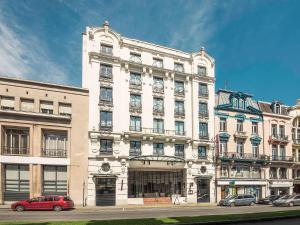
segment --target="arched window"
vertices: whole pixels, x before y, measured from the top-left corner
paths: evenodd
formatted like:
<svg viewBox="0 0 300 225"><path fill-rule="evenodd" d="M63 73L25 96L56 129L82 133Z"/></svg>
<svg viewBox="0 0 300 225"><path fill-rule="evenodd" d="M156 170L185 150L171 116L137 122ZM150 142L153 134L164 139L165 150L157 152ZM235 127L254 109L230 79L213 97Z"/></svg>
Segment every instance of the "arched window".
<svg viewBox="0 0 300 225"><path fill-rule="evenodd" d="M276 103L275 106L275 113L277 114L281 114L281 108L280 104Z"/></svg>

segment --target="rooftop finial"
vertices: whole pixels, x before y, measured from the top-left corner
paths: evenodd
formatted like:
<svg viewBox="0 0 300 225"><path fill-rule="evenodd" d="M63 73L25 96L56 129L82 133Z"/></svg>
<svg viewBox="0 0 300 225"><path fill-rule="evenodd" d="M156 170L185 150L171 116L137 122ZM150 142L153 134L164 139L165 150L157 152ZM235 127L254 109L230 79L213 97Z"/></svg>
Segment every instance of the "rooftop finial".
<svg viewBox="0 0 300 225"><path fill-rule="evenodd" d="M105 22L104 20L103 27L107 26L108 27L109 26L109 22L106 20Z"/></svg>
<svg viewBox="0 0 300 225"><path fill-rule="evenodd" d="M202 46L200 51L205 51L205 47L203 46Z"/></svg>

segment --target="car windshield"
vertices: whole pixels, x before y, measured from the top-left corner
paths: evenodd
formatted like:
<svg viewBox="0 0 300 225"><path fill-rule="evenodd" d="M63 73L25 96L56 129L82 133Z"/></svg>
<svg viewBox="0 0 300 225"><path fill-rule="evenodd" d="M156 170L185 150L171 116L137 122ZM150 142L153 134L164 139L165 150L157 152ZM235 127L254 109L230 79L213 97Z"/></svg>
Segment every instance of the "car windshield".
<svg viewBox="0 0 300 225"><path fill-rule="evenodd" d="M289 199L293 197L294 196L288 195L284 195L286 196L281 197L281 199Z"/></svg>
<svg viewBox="0 0 300 225"><path fill-rule="evenodd" d="M232 199L236 196L230 195L226 197L225 196L225 200L227 200Z"/></svg>

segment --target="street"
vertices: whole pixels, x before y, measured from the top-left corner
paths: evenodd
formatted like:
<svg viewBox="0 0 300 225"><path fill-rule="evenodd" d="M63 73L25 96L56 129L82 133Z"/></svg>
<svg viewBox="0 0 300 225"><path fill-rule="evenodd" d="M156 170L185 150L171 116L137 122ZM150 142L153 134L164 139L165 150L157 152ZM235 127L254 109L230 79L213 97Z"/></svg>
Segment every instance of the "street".
<svg viewBox="0 0 300 225"><path fill-rule="evenodd" d="M233 207L201 206L183 206L144 208L140 207L128 208L108 208L110 207L102 208L98 207L88 208L81 208L70 211L55 212L51 211L30 211L18 212L8 209L0 208L0 221L60 221L83 220L109 220L143 218L160 218L171 217L192 216L211 215L234 214L256 213L261 212L268 212L300 209L300 207L277 207L254 205L256 206ZM264 225L269 223L260 223ZM295 224L299 224L299 220L298 222ZM275 222L271 223L275 225ZM289 225L293 224L289 222Z"/></svg>

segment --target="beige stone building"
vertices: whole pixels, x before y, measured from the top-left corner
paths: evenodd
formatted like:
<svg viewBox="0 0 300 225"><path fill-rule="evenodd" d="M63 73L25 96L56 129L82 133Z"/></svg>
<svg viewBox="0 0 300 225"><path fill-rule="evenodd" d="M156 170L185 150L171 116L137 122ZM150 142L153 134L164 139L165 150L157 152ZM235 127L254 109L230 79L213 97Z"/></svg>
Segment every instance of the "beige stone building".
<svg viewBox="0 0 300 225"><path fill-rule="evenodd" d="M0 144L1 148L0 163L1 177L0 194L0 204L41 195L58 194L68 195L74 200L75 204L82 204L85 197L87 171L88 153L87 147L88 139L87 129L88 125L88 90L74 87L50 84L20 79L4 77L0 77Z"/></svg>

